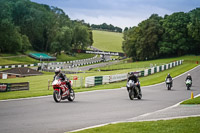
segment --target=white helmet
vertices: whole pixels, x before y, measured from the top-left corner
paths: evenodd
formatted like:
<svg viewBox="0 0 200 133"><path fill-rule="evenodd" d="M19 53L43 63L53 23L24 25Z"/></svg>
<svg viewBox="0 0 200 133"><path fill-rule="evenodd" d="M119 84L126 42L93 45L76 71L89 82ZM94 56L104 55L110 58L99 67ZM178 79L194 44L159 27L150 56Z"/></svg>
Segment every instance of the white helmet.
<svg viewBox="0 0 200 133"><path fill-rule="evenodd" d="M187 75L190 76L190 74Z"/></svg>
<svg viewBox="0 0 200 133"><path fill-rule="evenodd" d="M61 72L60 68L56 68L55 71L55 73L56 75L60 73Z"/></svg>

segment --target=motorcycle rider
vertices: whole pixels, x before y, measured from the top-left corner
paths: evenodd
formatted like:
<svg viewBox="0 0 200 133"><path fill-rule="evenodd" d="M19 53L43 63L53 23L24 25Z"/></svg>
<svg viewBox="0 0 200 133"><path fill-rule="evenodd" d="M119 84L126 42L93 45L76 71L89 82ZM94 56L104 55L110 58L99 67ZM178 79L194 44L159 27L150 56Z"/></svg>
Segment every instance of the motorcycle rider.
<svg viewBox="0 0 200 133"><path fill-rule="evenodd" d="M168 73L168 74L165 81L167 81L167 79L170 79L171 83L171 86L173 86L172 77L171 78L170 73Z"/></svg>
<svg viewBox="0 0 200 133"><path fill-rule="evenodd" d="M128 73L130 74L127 80L127 81L132 80L133 80L137 87L138 87L139 91L139 95L141 95L141 91L140 84L138 77L133 73L135 72L130 72L132 73Z"/></svg>
<svg viewBox="0 0 200 133"><path fill-rule="evenodd" d="M71 91L71 85L68 79L65 74L61 73L61 72L60 68L56 68L55 70L55 74L53 80L54 81L56 76L59 76L60 77L62 81L66 82L66 84L69 88L70 93Z"/></svg>
<svg viewBox="0 0 200 133"><path fill-rule="evenodd" d="M192 82L192 78L190 74L188 74L185 80L186 82L187 79L191 80L191 84Z"/></svg>

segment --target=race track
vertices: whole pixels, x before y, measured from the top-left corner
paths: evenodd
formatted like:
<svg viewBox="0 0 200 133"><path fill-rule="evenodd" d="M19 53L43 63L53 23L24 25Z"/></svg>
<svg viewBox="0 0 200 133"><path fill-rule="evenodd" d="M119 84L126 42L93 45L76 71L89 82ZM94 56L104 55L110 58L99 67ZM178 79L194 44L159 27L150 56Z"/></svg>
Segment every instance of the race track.
<svg viewBox="0 0 200 133"><path fill-rule="evenodd" d="M174 79L172 91L168 91L164 83L157 85L150 86L146 87L142 87L143 96L142 100L129 100L128 94L126 88L107 90L89 92L77 93L76 97L74 102L63 101L60 103L55 103L52 96L38 98L19 100L0 101L0 133L61 133L87 127L111 122L120 121L126 120L144 114L156 111L173 105L183 100L190 98L191 91L193 91L194 95L200 94L200 84L199 80L200 72L200 67L197 67L190 72L193 78L193 85L190 91L186 90L184 82L187 73L181 76Z"/></svg>

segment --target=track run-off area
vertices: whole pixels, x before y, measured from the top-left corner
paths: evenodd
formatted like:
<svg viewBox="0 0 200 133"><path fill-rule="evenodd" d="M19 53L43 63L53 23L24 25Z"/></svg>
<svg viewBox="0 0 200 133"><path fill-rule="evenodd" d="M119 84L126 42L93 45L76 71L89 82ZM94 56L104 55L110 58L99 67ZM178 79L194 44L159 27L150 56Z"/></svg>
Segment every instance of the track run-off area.
<svg viewBox="0 0 200 133"><path fill-rule="evenodd" d="M187 72L173 79L173 86L171 91L167 90L164 82L156 85L147 86L141 88L143 96L141 100L129 100L128 93L125 87L117 89L105 90L86 92L76 93L76 97L74 102L64 101L60 103L55 103L52 96L39 97L35 98L30 98L11 100L4 100L0 101L0 133L44 133L61 133L102 124L126 120L169 107L186 99L190 98L192 91L196 95L200 94L200 84L199 80L200 70L200 66L198 66L188 72L192 75L193 81L193 85L190 90L187 90L185 84L185 79L188 73Z"/></svg>

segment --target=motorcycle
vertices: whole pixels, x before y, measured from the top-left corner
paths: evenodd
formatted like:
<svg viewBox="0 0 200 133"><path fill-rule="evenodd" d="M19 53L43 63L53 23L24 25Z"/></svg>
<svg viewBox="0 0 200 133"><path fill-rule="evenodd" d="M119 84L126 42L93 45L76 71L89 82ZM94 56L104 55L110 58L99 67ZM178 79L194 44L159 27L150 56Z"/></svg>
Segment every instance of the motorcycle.
<svg viewBox="0 0 200 133"><path fill-rule="evenodd" d="M142 94L139 94L139 89L136 84L135 84L133 80L130 80L128 81L126 87L127 85L127 88L129 95L130 100L133 100L135 98L141 99L142 98Z"/></svg>
<svg viewBox="0 0 200 133"><path fill-rule="evenodd" d="M172 86L172 79L171 81L168 77L166 80L166 86L168 90L171 90Z"/></svg>
<svg viewBox="0 0 200 133"><path fill-rule="evenodd" d="M185 83L188 91L189 89L190 91L190 89L192 85L192 81L189 79L187 79Z"/></svg>
<svg viewBox="0 0 200 133"><path fill-rule="evenodd" d="M60 102L62 100L68 99L69 101L73 101L75 98L75 94L73 89L72 88L70 92L68 86L66 86L66 82L64 82L59 78L61 77L55 77L55 80L52 82L53 90L54 88L53 97L55 101L56 102ZM72 87L72 82L70 79L69 81Z"/></svg>

